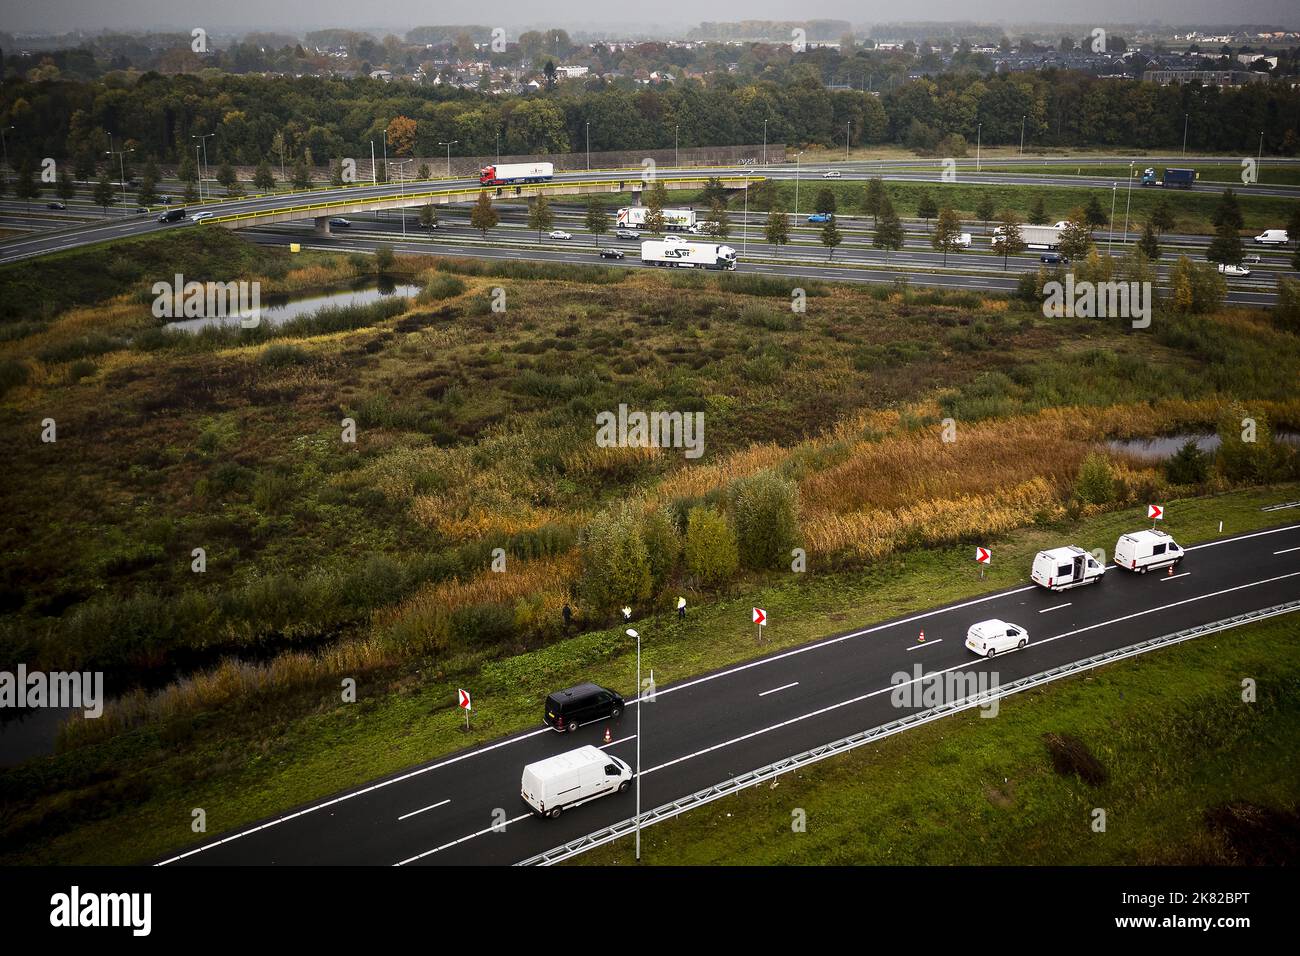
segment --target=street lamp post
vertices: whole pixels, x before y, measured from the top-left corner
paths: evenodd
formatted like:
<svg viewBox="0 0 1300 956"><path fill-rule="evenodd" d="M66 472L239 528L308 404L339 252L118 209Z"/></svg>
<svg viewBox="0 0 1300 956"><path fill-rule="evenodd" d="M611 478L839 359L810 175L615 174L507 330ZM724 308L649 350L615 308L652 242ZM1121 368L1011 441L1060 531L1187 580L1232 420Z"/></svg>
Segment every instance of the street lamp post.
<svg viewBox="0 0 1300 956"><path fill-rule="evenodd" d="M385 183L388 184L389 180L389 172L388 168L386 147L387 145L387 133L386 128L383 131L383 164L385 172Z"/></svg>
<svg viewBox="0 0 1300 956"><path fill-rule="evenodd" d="M449 179L451 177L450 156L450 147L457 144L460 141L452 141L448 142L441 142L438 144L446 147L447 163L447 175Z"/></svg>
<svg viewBox="0 0 1300 956"><path fill-rule="evenodd" d="M980 150L982 138L982 122L977 125L977 173L979 172L981 167L980 162Z"/></svg>
<svg viewBox="0 0 1300 956"><path fill-rule="evenodd" d="M1135 165L1133 161L1130 161L1129 168L1129 177L1128 186L1126 192L1126 198L1125 221L1124 226L1125 238L1127 242L1129 223L1129 214L1131 202L1131 188L1135 170Z"/></svg>
<svg viewBox="0 0 1300 956"><path fill-rule="evenodd" d="M409 158L400 162L395 162L394 165L399 171L399 190L401 197L404 202L404 167L414 160ZM405 210L406 208L403 203L401 208L402 214L402 231L403 239L406 239Z"/></svg>
<svg viewBox="0 0 1300 956"><path fill-rule="evenodd" d="M846 162L849 161L850 155L851 122L851 120L846 122Z"/></svg>
<svg viewBox="0 0 1300 956"><path fill-rule="evenodd" d="M1112 204L1110 218L1108 241L1108 256L1110 255L1113 241L1113 228L1114 210L1117 192L1117 183L1112 183Z"/></svg>
<svg viewBox="0 0 1300 956"><path fill-rule="evenodd" d="M679 126L674 126L674 169L679 169Z"/></svg>
<svg viewBox="0 0 1300 956"><path fill-rule="evenodd" d="M799 174L800 165L799 164L799 157L804 153L801 151L795 154L796 164L796 194L794 210L794 214L797 223L798 210L799 190L800 179Z"/></svg>
<svg viewBox="0 0 1300 956"><path fill-rule="evenodd" d="M195 145L196 155L196 171L198 176L199 196L200 203L204 202L204 189L203 182L204 178L202 174L201 159L201 154L200 147Z"/></svg>
<svg viewBox="0 0 1300 956"><path fill-rule="evenodd" d="M763 137L762 160L763 165L767 166L766 155L767 133L768 119L763 120Z"/></svg>
<svg viewBox="0 0 1300 956"><path fill-rule="evenodd" d="M1264 132L1261 130L1256 169L1256 183L1260 182L1262 178L1262 151L1264 139Z"/></svg>
<svg viewBox="0 0 1300 956"><path fill-rule="evenodd" d="M1025 124L1026 116L1022 114L1022 127L1019 154L1022 158L1023 152L1025 129Z"/></svg>
<svg viewBox="0 0 1300 956"><path fill-rule="evenodd" d="M209 134L192 135L191 139L199 139L202 147L202 156L203 158L200 176L201 181L209 175L208 163L206 153L206 138L216 135L213 133L207 133Z"/></svg>
<svg viewBox="0 0 1300 956"><path fill-rule="evenodd" d="M126 212L125 208L127 200L126 197L126 184L124 170L124 159L125 153L129 150L125 147L121 150L116 151L112 149L112 139L110 134L110 148L106 153L110 158L110 163L109 168L111 171L111 158L115 153L119 156L120 166L120 182L122 201L124 208L124 216Z"/></svg>
<svg viewBox="0 0 1300 956"><path fill-rule="evenodd" d="M1182 148L1182 156L1186 156L1186 150L1189 120L1189 114L1185 113L1185 124Z"/></svg>
<svg viewBox="0 0 1300 956"><path fill-rule="evenodd" d="M585 121L586 143L586 155L587 169L589 172L591 168L590 163L590 143L589 128L590 124L589 121Z"/></svg>
<svg viewBox="0 0 1300 956"><path fill-rule="evenodd" d="M640 862L640 802L641 792L640 788L641 766L641 714L643 701L642 696L641 671L641 639L638 631L628 628L625 633L637 641L637 713L635 786L636 790L635 825L635 861Z"/></svg>
<svg viewBox="0 0 1300 956"><path fill-rule="evenodd" d="M746 172L744 180L744 206L742 226L742 255L747 254L747 235L748 215L747 211L748 191L748 177Z"/></svg>

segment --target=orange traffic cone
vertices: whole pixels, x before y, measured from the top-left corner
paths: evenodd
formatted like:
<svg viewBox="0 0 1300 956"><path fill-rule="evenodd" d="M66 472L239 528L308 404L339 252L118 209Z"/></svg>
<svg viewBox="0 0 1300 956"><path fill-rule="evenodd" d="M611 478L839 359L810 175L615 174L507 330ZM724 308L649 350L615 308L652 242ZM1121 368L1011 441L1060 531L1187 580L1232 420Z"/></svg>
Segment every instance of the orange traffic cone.
<svg viewBox="0 0 1300 956"><path fill-rule="evenodd" d="M923 630L920 630L919 642L924 642L925 640L925 635Z"/></svg>
<svg viewBox="0 0 1300 956"><path fill-rule="evenodd" d="M610 730L607 726L604 733L604 743L609 744L612 739Z"/></svg>
<svg viewBox="0 0 1300 956"><path fill-rule="evenodd" d="M1173 565L1170 565L1168 569L1168 576L1173 576L1174 574L1174 569Z"/></svg>

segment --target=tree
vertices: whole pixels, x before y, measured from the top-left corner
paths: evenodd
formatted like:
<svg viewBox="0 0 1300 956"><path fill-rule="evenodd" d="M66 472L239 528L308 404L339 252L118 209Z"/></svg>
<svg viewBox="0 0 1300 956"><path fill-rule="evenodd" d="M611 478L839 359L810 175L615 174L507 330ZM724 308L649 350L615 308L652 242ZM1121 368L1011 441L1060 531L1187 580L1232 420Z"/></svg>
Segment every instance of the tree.
<svg viewBox="0 0 1300 956"><path fill-rule="evenodd" d="M40 195L40 186L36 180L34 164L29 160L25 159L19 163L14 186L15 197L24 200L28 208L30 208L30 201Z"/></svg>
<svg viewBox="0 0 1300 956"><path fill-rule="evenodd" d="M600 237L609 231L610 219L606 206L597 196L592 196L588 202L586 213L586 226L588 230L595 238L597 248L599 248Z"/></svg>
<svg viewBox="0 0 1300 956"><path fill-rule="evenodd" d="M836 198L833 190L828 187L823 187L818 190L815 198L814 207L816 212L833 215L836 211Z"/></svg>
<svg viewBox="0 0 1300 956"><path fill-rule="evenodd" d="M748 568L774 570L790 566L791 550L799 544L799 491L795 482L771 470L735 480L728 493L741 563Z"/></svg>
<svg viewBox="0 0 1300 956"><path fill-rule="evenodd" d="M664 230L664 218L663 211L666 200L666 190L661 181L656 180L652 185L646 200L647 206L647 212L644 227L647 232L656 235L662 234Z"/></svg>
<svg viewBox="0 0 1300 956"><path fill-rule="evenodd" d="M1288 239L1295 245L1297 249L1300 249L1300 205L1294 205L1290 214L1287 225Z"/></svg>
<svg viewBox="0 0 1300 956"><path fill-rule="evenodd" d="M1240 236L1236 228L1226 219L1217 226L1215 235L1208 247L1206 256L1208 260L1215 263L1236 265L1240 264L1244 253Z"/></svg>
<svg viewBox="0 0 1300 956"><path fill-rule="evenodd" d="M150 206L157 202L157 176L152 170L147 168L143 174L136 198L139 205Z"/></svg>
<svg viewBox="0 0 1300 956"><path fill-rule="evenodd" d="M1086 457L1081 466L1075 484L1075 493L1080 500L1087 504L1103 505L1115 499L1115 481L1108 458L1094 451Z"/></svg>
<svg viewBox="0 0 1300 956"><path fill-rule="evenodd" d="M658 508L643 517L641 532L646 549L651 579L652 593L657 593L666 585L676 569L682 550L681 537L671 516L662 508Z"/></svg>
<svg viewBox="0 0 1300 956"><path fill-rule="evenodd" d="M540 242L542 232L551 230L554 223L554 215L551 209L549 201L544 195L539 195L533 200L529 210L528 219L528 226L537 232L538 240Z"/></svg>
<svg viewBox="0 0 1300 956"><path fill-rule="evenodd" d="M432 229L436 227L438 220L436 209L433 203L428 203L418 209L418 222L420 226L426 229Z"/></svg>
<svg viewBox="0 0 1300 956"><path fill-rule="evenodd" d="M1060 233L1059 244L1059 250L1068 259L1072 261L1085 259L1093 244L1093 240L1090 227L1082 220L1080 213L1076 213L1067 223Z"/></svg>
<svg viewBox="0 0 1300 956"><path fill-rule="evenodd" d="M197 165L194 159L186 153L178 167L178 179L185 183L190 184L197 183L198 179L197 170Z"/></svg>
<svg viewBox="0 0 1300 956"><path fill-rule="evenodd" d="M239 196L242 192L235 169L228 161L223 161L219 166L216 177L218 182L226 189L228 195Z"/></svg>
<svg viewBox="0 0 1300 956"><path fill-rule="evenodd" d="M843 237L838 228L835 219L831 218L823 225L820 236L820 242L829 249L828 260L832 258L836 247L843 242Z"/></svg>
<svg viewBox="0 0 1300 956"><path fill-rule="evenodd" d="M1181 485L1199 485L1207 479L1209 468L1208 456L1201 452L1195 440L1188 440L1165 464L1165 475L1171 483Z"/></svg>
<svg viewBox="0 0 1300 956"><path fill-rule="evenodd" d="M106 215L108 206L112 205L117 201L113 183L106 168L101 174L94 187L93 194L94 203L102 206Z"/></svg>
<svg viewBox="0 0 1300 956"><path fill-rule="evenodd" d="M917 217L924 219L928 228L929 221L937 215L938 211L937 205L928 191L923 191L918 198L916 212Z"/></svg>
<svg viewBox="0 0 1300 956"><path fill-rule="evenodd" d="M905 232L900 218L897 214L892 203L886 194L879 213L879 222L873 237L873 248L885 250L887 260L889 251L897 251L903 247L905 239Z"/></svg>
<svg viewBox="0 0 1300 956"><path fill-rule="evenodd" d="M880 177L872 177L866 184L860 206L860 211L864 216L869 215L873 217L873 228L878 224L878 218L883 202L887 198L883 182Z"/></svg>
<svg viewBox="0 0 1300 956"><path fill-rule="evenodd" d="M710 217L714 224L713 235L719 239L726 239L730 233L729 219L725 204L715 199L710 211Z"/></svg>
<svg viewBox="0 0 1300 956"><path fill-rule="evenodd" d="M712 508L697 506L689 512L684 546L686 571L707 587L715 587L724 583L735 574L739 563L737 545L732 529L724 515Z"/></svg>
<svg viewBox="0 0 1300 956"><path fill-rule="evenodd" d="M1225 227L1234 231L1238 231L1244 228L1244 219L1236 196L1232 189L1225 189L1212 217L1212 223L1217 227Z"/></svg>
<svg viewBox="0 0 1300 956"><path fill-rule="evenodd" d="M499 217L492 205L491 199L486 191L481 191L477 201L471 211L470 218L471 226L480 231L485 240L487 232L499 223Z"/></svg>
<svg viewBox="0 0 1300 956"><path fill-rule="evenodd" d="M993 248L995 252L1001 252L1004 256L1004 272L1007 268L1009 256L1024 251L1026 247L1021 230L1021 221L1016 212L1008 208L1003 210L999 217L999 223L993 239Z"/></svg>
<svg viewBox="0 0 1300 956"><path fill-rule="evenodd" d="M292 184L295 189L303 191L309 190L312 185L311 171L306 161L305 157L300 157L297 161L294 166L292 178Z"/></svg>
<svg viewBox="0 0 1300 956"><path fill-rule="evenodd" d="M72 175L65 165L60 170L56 186L56 194L60 200L66 203L72 200L76 193L76 185ZM140 202L144 203L143 198Z"/></svg>
<svg viewBox="0 0 1300 956"><path fill-rule="evenodd" d="M961 229L961 222L956 212L950 207L945 207L939 212L935 229L931 238L932 246L937 250L943 252L944 256L943 263L945 267L948 253L959 248Z"/></svg>
<svg viewBox="0 0 1300 956"><path fill-rule="evenodd" d="M1150 223L1160 234L1166 232L1174 228L1176 222L1167 199L1163 197L1157 201L1151 212Z"/></svg>
<svg viewBox="0 0 1300 956"><path fill-rule="evenodd" d="M1042 195L1037 195L1030 207L1027 220L1029 224L1036 225L1042 225L1047 223L1047 214L1045 210L1045 204Z"/></svg>
<svg viewBox="0 0 1300 956"><path fill-rule="evenodd" d="M396 256L391 245L385 243L379 245L375 251L375 265L377 274L382 275L389 275L394 271L396 264Z"/></svg>
<svg viewBox="0 0 1300 956"><path fill-rule="evenodd" d="M1161 254L1156 231L1152 222L1148 221L1144 226L1141 236L1138 242L1138 247L1147 258L1153 261L1158 259Z"/></svg>
<svg viewBox="0 0 1300 956"><path fill-rule="evenodd" d="M330 172L329 177L330 185L334 187L343 187L345 184L343 164L342 159L340 158L331 162L329 168Z"/></svg>
<svg viewBox="0 0 1300 956"><path fill-rule="evenodd" d="M789 243L789 226L786 213L782 208L778 207L772 209L768 214L764 228L765 237L767 242L777 247L778 252L781 245Z"/></svg>
<svg viewBox="0 0 1300 956"><path fill-rule="evenodd" d="M1261 411L1248 411L1241 405L1235 403L1223 409L1217 425L1220 443L1216 459L1216 467L1223 476L1231 481L1253 483L1263 483L1276 479L1280 461L1280 451L1275 442L1272 430L1267 418Z"/></svg>
<svg viewBox="0 0 1300 956"><path fill-rule="evenodd" d="M989 221L993 219L996 214L995 204L991 196L987 193L982 193L975 207L975 215L983 224L987 228Z"/></svg>
<svg viewBox="0 0 1300 956"><path fill-rule="evenodd" d="M711 206L713 204L720 201L725 203L727 196L727 191L717 176L708 179L700 194L700 201Z"/></svg>
<svg viewBox="0 0 1300 956"><path fill-rule="evenodd" d="M1106 224L1108 220L1107 214L1095 194L1090 194L1082 215L1083 221L1091 227L1095 228Z"/></svg>
<svg viewBox="0 0 1300 956"><path fill-rule="evenodd" d="M269 192L275 188L276 181L269 163L264 157L259 163L254 173L253 184L260 192ZM341 174L337 186L342 184Z"/></svg>
<svg viewBox="0 0 1300 956"><path fill-rule="evenodd" d="M398 156L410 156L415 145L417 122L409 117L399 115L393 118L387 125L387 141L392 154Z"/></svg>
<svg viewBox="0 0 1300 956"><path fill-rule="evenodd" d="M653 582L650 558L643 536L640 517L629 502L621 502L595 516L584 529L578 542L581 566L579 592L584 602L600 614L608 614L618 607L643 601L650 596Z"/></svg>

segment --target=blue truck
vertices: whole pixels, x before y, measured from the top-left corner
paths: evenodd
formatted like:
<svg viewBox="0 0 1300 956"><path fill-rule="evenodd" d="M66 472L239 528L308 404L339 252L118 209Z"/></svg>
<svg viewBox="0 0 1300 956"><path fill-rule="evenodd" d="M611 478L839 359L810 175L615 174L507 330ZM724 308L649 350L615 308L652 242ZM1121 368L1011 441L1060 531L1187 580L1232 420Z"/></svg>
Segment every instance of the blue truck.
<svg viewBox="0 0 1300 956"><path fill-rule="evenodd" d="M1140 181L1141 186L1153 186L1191 188L1197 177L1195 169L1173 168L1166 168L1163 180L1158 177L1154 168L1148 168L1143 171Z"/></svg>

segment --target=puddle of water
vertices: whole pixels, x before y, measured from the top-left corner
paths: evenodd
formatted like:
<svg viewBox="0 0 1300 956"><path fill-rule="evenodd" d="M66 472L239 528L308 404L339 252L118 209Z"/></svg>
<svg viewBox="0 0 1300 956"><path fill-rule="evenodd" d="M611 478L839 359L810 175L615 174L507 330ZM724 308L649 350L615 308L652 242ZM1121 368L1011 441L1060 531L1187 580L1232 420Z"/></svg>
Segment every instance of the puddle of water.
<svg viewBox="0 0 1300 956"><path fill-rule="evenodd" d="M325 307L345 307L367 305L393 296L402 297L414 297L421 288L415 285L381 281L374 285L291 300L283 297L266 298L262 301L260 312L261 321L273 327L297 317L314 313ZM167 323L166 329L194 332L206 327L234 326L239 324L238 315L212 318L197 318Z"/></svg>
<svg viewBox="0 0 1300 956"><path fill-rule="evenodd" d="M1208 453L1216 452L1222 442L1216 433L1204 432L1187 432L1173 435L1141 439L1109 440L1105 443L1110 450L1148 459L1164 459L1172 456L1185 444L1190 440L1194 440L1199 450ZM1275 439L1279 442L1294 445L1300 445L1300 433L1281 431L1275 433Z"/></svg>

